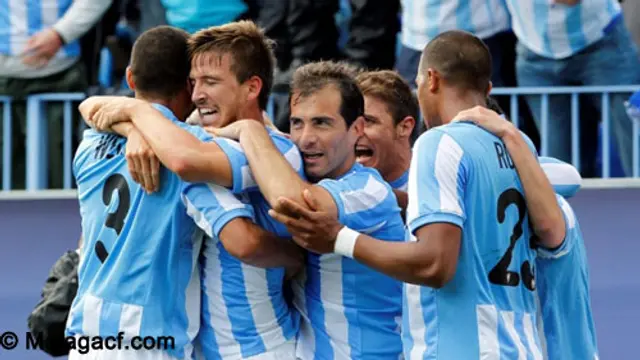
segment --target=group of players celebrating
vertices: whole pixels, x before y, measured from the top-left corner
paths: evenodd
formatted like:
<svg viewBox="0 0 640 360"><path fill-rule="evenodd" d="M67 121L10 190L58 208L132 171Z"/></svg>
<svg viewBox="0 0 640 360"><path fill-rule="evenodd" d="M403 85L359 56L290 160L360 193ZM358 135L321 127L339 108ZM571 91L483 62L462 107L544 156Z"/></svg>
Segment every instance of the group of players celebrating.
<svg viewBox="0 0 640 360"><path fill-rule="evenodd" d="M565 199L577 192L581 179L572 166L553 159L538 158L531 141L512 124L486 106L491 86L491 57L483 41L461 30L442 33L424 48L416 81L418 97L394 71L362 71L342 62L312 62L297 69L290 85L290 134L281 134L264 115L273 81L274 60L271 42L253 22L241 21L188 34L172 27L156 27L142 34L134 45L126 79L136 97L89 97L79 108L89 126L72 163L78 188L84 242L79 270L79 289L68 318L66 335L73 336L171 336L176 342L172 349L71 351L70 359L249 359L261 360L426 359L595 359L597 352L590 306L585 251L577 219ZM412 136L421 112L428 130L412 145Z"/></svg>

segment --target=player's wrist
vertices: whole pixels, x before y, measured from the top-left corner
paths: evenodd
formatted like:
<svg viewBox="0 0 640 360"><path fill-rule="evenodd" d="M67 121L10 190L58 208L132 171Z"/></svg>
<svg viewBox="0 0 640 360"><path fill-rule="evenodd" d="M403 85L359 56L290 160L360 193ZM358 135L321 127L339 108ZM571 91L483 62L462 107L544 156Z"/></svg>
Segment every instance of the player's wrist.
<svg viewBox="0 0 640 360"><path fill-rule="evenodd" d="M338 233L335 240L334 249L334 253L347 257L352 258L354 257L354 251L356 243L360 233L354 230L344 226Z"/></svg>

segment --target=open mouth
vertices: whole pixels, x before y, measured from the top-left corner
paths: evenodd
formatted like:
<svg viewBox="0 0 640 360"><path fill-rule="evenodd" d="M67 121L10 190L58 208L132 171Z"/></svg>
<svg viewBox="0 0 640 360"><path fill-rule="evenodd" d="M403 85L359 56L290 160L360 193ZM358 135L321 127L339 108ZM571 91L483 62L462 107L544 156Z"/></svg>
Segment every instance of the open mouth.
<svg viewBox="0 0 640 360"><path fill-rule="evenodd" d="M200 108L198 109L203 125L213 125L218 118L219 113L217 109L205 108Z"/></svg>
<svg viewBox="0 0 640 360"><path fill-rule="evenodd" d="M355 147L355 154L358 160L360 161L364 161L370 159L373 155L374 153L372 149L368 147L359 145Z"/></svg>
<svg viewBox="0 0 640 360"><path fill-rule="evenodd" d="M323 153L303 153L303 158L305 162L312 162L316 161L322 157L323 155Z"/></svg>

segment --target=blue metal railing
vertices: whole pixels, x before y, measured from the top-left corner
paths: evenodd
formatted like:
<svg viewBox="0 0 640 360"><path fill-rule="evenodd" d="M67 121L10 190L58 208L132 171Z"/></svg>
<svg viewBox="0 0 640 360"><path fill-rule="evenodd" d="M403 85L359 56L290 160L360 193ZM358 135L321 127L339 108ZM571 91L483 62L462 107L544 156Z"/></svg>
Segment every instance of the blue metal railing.
<svg viewBox="0 0 640 360"><path fill-rule="evenodd" d="M72 171L71 167L72 155L72 102L82 101L85 97L85 93L52 93L50 94L40 94L29 96L27 100L27 128L26 151L26 190L33 190L46 189L48 181L48 158L47 154L48 146L48 122L52 119L47 119L45 108L46 104L52 102L60 102L64 103L63 118L63 187L66 189L71 189L72 181Z"/></svg>
<svg viewBox="0 0 640 360"><path fill-rule="evenodd" d="M33 95L27 99L26 179L26 190L46 189L48 180L48 121L45 109L46 104L53 102L63 103L64 108L63 125L63 188L72 189L72 135L73 127L72 122L74 110L71 103L81 101L86 97L84 93L54 93ZM618 93L631 93L640 90L640 86L570 87L528 88L497 88L492 91L492 95L509 96L511 106L509 115L513 122L519 127L520 110L518 104L518 97L526 95L541 95L541 154L546 156L549 146L548 141L549 95L569 95L571 103L571 134L572 164L578 168L580 163L580 143L579 96L583 94L600 94L602 112L601 116L602 124L602 177L609 178L611 170L610 135L610 95ZM3 143L2 190L6 191L11 189L12 160L11 155L12 136L11 97L0 97L0 105L3 109ZM633 120L633 166L632 177L640 177L640 151L639 147L640 137L639 124ZM267 111L273 120L273 101L271 100ZM273 96L283 96L281 93Z"/></svg>
<svg viewBox="0 0 640 360"><path fill-rule="evenodd" d="M548 155L549 146L548 141L549 101L549 95L571 95L571 150L572 156L571 163L580 170L580 146L579 95L587 94L600 94L601 98L602 152L602 178L610 178L611 174L610 151L611 147L610 120L610 94L626 93L630 95L640 89L640 85L624 86L594 86L572 87L529 87L507 88L497 88L492 91L492 95L503 95L510 96L511 111L510 116L511 120L518 126L519 115L518 96L529 95L536 95L541 96L541 116L540 121L541 155ZM632 123L633 128L632 161L632 177L640 177L639 136L638 123L629 119Z"/></svg>
<svg viewBox="0 0 640 360"><path fill-rule="evenodd" d="M3 140L2 157L3 161L2 172L2 191L8 191L11 187L12 163L11 153L12 145L12 128L11 105L11 97L5 96L1 96L0 101L3 111L3 122L2 126L3 132Z"/></svg>

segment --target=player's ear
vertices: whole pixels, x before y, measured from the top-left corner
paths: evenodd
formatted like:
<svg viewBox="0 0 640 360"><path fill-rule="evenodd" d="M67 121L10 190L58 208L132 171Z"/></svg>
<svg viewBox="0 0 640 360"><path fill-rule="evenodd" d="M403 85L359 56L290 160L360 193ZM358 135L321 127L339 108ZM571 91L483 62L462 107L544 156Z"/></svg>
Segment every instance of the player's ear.
<svg viewBox="0 0 640 360"><path fill-rule="evenodd" d="M396 130L397 136L404 138L405 136L406 138L410 137L416 124L416 119L411 116L407 116L399 122L396 126Z"/></svg>
<svg viewBox="0 0 640 360"><path fill-rule="evenodd" d="M486 96L489 97L492 90L492 82L490 81L489 80L486 92Z"/></svg>
<svg viewBox="0 0 640 360"><path fill-rule="evenodd" d="M133 78L133 74L130 67L128 66L126 69L126 73L125 75L127 84L130 89L135 91L135 83Z"/></svg>
<svg viewBox="0 0 640 360"><path fill-rule="evenodd" d="M429 92L434 93L438 91L441 84L441 80L440 75L437 71L432 68L428 68L430 69L427 69L427 79L426 79L429 91Z"/></svg>
<svg viewBox="0 0 640 360"><path fill-rule="evenodd" d="M360 116L352 123L351 128L355 133L355 134L358 138L364 135L364 129L365 123L364 116Z"/></svg>
<svg viewBox="0 0 640 360"><path fill-rule="evenodd" d="M257 76L253 76L246 80L243 84L246 90L246 97L248 101L252 101L258 99L262 89L263 85L262 79Z"/></svg>

